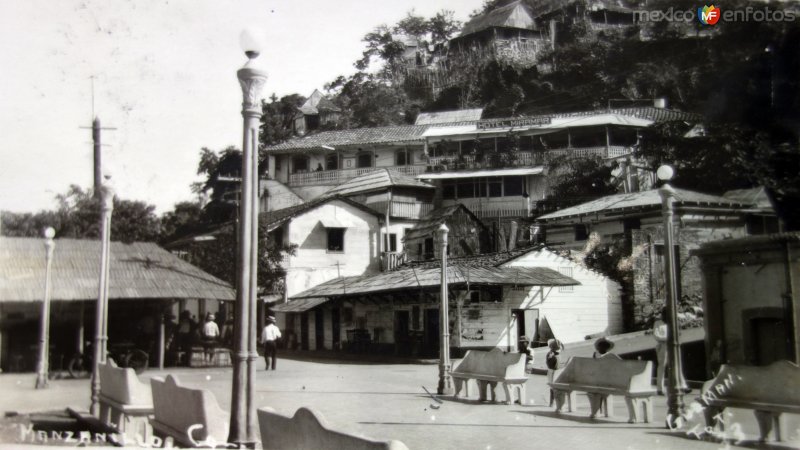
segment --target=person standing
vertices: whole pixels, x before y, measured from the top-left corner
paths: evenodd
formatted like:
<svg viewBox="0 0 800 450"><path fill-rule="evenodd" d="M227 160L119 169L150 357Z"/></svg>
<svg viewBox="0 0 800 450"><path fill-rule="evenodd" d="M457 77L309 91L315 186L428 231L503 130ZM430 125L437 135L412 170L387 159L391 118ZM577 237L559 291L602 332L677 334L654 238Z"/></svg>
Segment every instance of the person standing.
<svg viewBox="0 0 800 450"><path fill-rule="evenodd" d="M653 327L653 336L656 342L657 368L657 393L662 396L666 389L665 371L667 362L667 326L666 322L667 312L666 308L663 308L659 319L655 320Z"/></svg>
<svg viewBox="0 0 800 450"><path fill-rule="evenodd" d="M205 363L210 365L213 362L216 344L220 336L220 332L218 326L215 321L215 315L210 313L206 316L206 321L202 328L203 343L205 354Z"/></svg>
<svg viewBox="0 0 800 450"><path fill-rule="evenodd" d="M281 338L281 332L275 323L276 319L272 316L267 316L267 323L262 332L261 341L264 346L264 355L266 363L266 370L273 369L271 370L276 370L277 339Z"/></svg>
<svg viewBox="0 0 800 450"><path fill-rule="evenodd" d="M563 348L563 344L557 339L552 338L548 340L547 344L550 350L546 355L547 375L547 382L554 382L554 374L557 369L559 369L559 355ZM551 388L550 390L549 406L552 406L555 399L555 393Z"/></svg>

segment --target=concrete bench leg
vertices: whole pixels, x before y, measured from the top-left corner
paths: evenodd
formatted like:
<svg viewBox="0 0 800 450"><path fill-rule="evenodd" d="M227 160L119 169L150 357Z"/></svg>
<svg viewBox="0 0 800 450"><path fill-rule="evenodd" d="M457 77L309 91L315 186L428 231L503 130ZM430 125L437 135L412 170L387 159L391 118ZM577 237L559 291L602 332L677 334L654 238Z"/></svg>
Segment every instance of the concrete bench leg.
<svg viewBox="0 0 800 450"><path fill-rule="evenodd" d="M766 442L772 429L774 424L775 434L775 441L780 442L781 440L780 425L779 421L780 417L780 413L774 413L767 411L754 410L754 414L758 424L760 435L759 442Z"/></svg>
<svg viewBox="0 0 800 450"><path fill-rule="evenodd" d="M590 405L590 418L595 418L598 412L602 409L607 418L609 414L607 395L591 393L587 393ZM605 402L605 408L603 407Z"/></svg>
<svg viewBox="0 0 800 450"><path fill-rule="evenodd" d="M503 386L505 397L505 404L512 404L515 402L514 397L517 393L520 405L526 405L525 392L525 388L524 384L515 383L513 384L505 382L504 381Z"/></svg>
<svg viewBox="0 0 800 450"><path fill-rule="evenodd" d="M488 381L480 380L476 380L478 385L479 395L479 400L482 401L486 401L487 399L487 392L486 392L488 385Z"/></svg>
<svg viewBox="0 0 800 450"><path fill-rule="evenodd" d="M498 383L496 382L488 382L489 387L491 396L491 400L492 402L496 402L496 388Z"/></svg>
<svg viewBox="0 0 800 450"><path fill-rule="evenodd" d="M556 408L555 412L560 413L566 400L568 404L568 412L572 412L572 392L560 390L554 390L555 404Z"/></svg>
<svg viewBox="0 0 800 450"><path fill-rule="evenodd" d="M628 423L635 423L641 420L643 423L649 423L652 416L652 404L650 398L645 398L625 397L626 403L628 409L629 417Z"/></svg>
<svg viewBox="0 0 800 450"><path fill-rule="evenodd" d="M453 378L454 390L454 398L459 398L459 395L463 385L465 384L465 380L457 378ZM467 384L468 386L468 381ZM468 397L468 392L467 394ZM468 391L468 387L467 390Z"/></svg>

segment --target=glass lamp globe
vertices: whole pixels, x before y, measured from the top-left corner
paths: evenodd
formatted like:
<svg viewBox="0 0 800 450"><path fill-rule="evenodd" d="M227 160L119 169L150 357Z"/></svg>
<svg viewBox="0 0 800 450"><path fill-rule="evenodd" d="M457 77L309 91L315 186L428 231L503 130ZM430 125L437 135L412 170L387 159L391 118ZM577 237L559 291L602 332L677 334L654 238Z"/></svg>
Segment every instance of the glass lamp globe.
<svg viewBox="0 0 800 450"><path fill-rule="evenodd" d="M55 235L55 231L53 227L48 227L46 228L45 228L43 233L45 238L49 239L53 239Z"/></svg>
<svg viewBox="0 0 800 450"><path fill-rule="evenodd" d="M250 60L251 59L256 58L263 50L265 38L263 31L254 27L250 27L245 29L244 29L240 35L240 46Z"/></svg>
<svg viewBox="0 0 800 450"><path fill-rule="evenodd" d="M659 180L667 181L671 180L674 174L674 170L671 166L667 165L661 165L657 170L656 174Z"/></svg>

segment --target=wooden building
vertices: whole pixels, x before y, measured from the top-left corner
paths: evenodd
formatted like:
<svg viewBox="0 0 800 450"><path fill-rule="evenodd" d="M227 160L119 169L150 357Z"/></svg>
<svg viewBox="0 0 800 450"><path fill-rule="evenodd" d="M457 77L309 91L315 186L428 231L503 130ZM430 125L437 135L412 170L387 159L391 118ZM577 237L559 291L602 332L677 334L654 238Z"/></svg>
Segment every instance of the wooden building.
<svg viewBox="0 0 800 450"><path fill-rule="evenodd" d="M406 232L404 243L407 261L430 260L441 254L439 240L439 228L444 224L449 229L448 238L448 254L454 257L475 255L489 252L492 248L489 231L479 218L463 205L456 204L433 211L417 223L415 227Z"/></svg>

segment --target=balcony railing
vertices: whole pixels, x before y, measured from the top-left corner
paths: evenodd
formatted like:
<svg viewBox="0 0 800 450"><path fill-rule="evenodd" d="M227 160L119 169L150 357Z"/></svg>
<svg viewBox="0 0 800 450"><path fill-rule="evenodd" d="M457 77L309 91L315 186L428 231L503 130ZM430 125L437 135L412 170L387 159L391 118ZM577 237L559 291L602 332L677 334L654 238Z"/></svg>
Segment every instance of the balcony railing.
<svg viewBox="0 0 800 450"><path fill-rule="evenodd" d="M504 198L500 197L492 198L469 199L447 200L443 200L445 205L460 203L465 206L478 217L484 219L488 218L525 217L529 215L528 199L517 197ZM532 201L531 208L535 207Z"/></svg>
<svg viewBox="0 0 800 450"><path fill-rule="evenodd" d="M417 202L409 202L392 200L389 213L391 217L411 219L419 219L431 212L433 209L433 203ZM387 202L378 202L368 204L369 207L377 211L385 212L387 208Z"/></svg>
<svg viewBox="0 0 800 450"><path fill-rule="evenodd" d="M398 266L404 263L406 257L405 253L401 252L382 252L381 256L381 260L382 270L385 271L394 270Z"/></svg>
<svg viewBox="0 0 800 450"><path fill-rule="evenodd" d="M334 186L340 184L358 176L368 173L377 169L386 168L401 173L412 176L425 172L426 166L422 165L412 165L408 166L372 167L350 169L331 170L295 173L289 176L288 184L290 187L324 185Z"/></svg>
<svg viewBox="0 0 800 450"><path fill-rule="evenodd" d="M488 161L485 157L483 162L476 162L474 155L464 155L460 157L456 155L429 157L429 166L443 166L445 170L501 168L506 167L524 167L544 164L549 160L553 158L567 155L573 157L583 157L598 156L602 158L614 158L629 154L634 150L630 147L622 146L599 146L595 147L581 147L542 151L518 151L515 159L512 163L504 162L499 163Z"/></svg>

